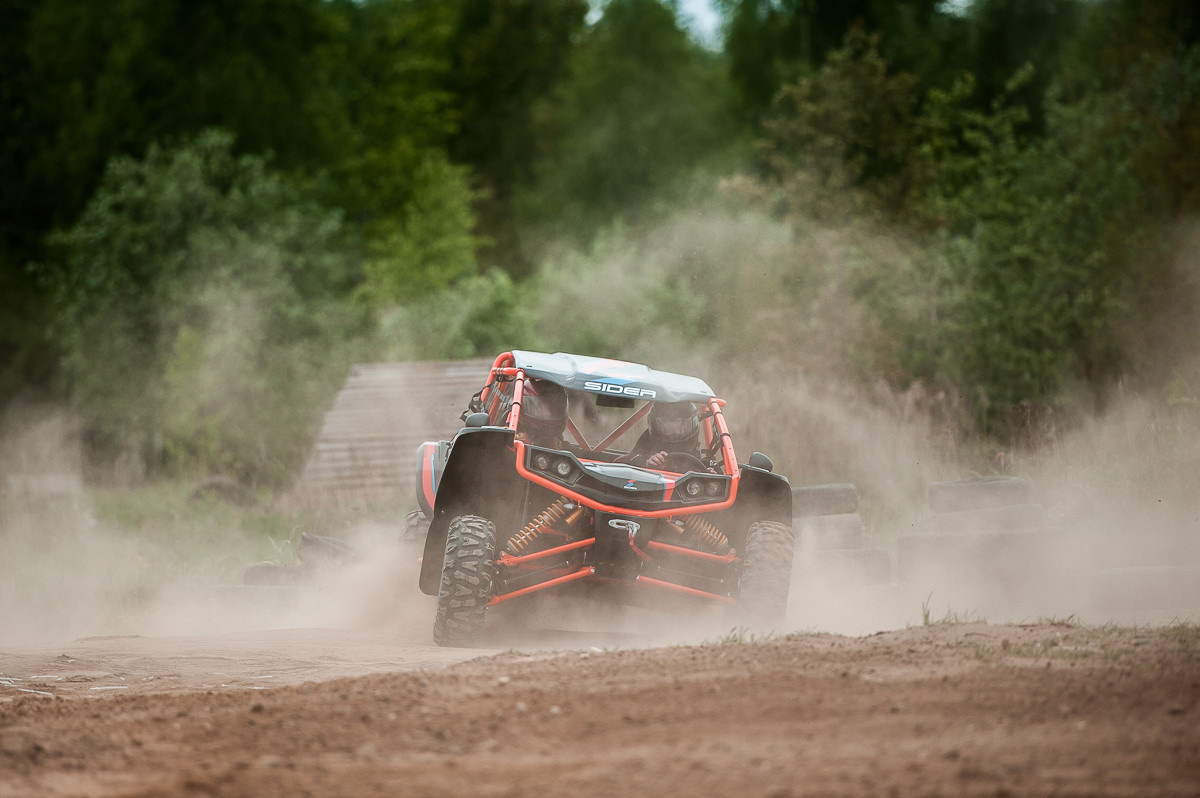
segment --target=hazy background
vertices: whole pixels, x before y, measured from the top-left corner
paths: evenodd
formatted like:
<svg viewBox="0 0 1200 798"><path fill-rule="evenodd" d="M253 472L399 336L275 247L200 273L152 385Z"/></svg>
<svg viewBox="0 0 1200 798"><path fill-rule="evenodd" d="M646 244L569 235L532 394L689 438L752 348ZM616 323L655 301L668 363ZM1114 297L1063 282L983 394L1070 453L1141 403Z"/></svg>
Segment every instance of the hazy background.
<svg viewBox="0 0 1200 798"><path fill-rule="evenodd" d="M299 473L322 419L353 363L490 356L513 347L613 356L702 375L727 399L741 454L764 449L794 484L855 483L870 541L894 554L898 538L925 528L928 484L976 475L1024 477L1062 535L1053 555L1064 569L1199 567L1200 511L1200 192L1200 10L1185 0L1014 0L793 3L717 0L711 30L693 3L512 0L186 3L7 0L0 5L0 297L0 395L4 425L0 463L0 637L128 626L170 588L236 581L247 561L291 557L300 532L376 537L407 508L353 508L308 515L275 507ZM897 602L879 597L844 629L974 611L972 600L942 604L922 587L897 616L870 614ZM833 623L854 602L832 589L792 618L797 628ZM215 475L238 483L256 502L247 508L191 493ZM1085 614L1054 588L1033 615Z"/></svg>

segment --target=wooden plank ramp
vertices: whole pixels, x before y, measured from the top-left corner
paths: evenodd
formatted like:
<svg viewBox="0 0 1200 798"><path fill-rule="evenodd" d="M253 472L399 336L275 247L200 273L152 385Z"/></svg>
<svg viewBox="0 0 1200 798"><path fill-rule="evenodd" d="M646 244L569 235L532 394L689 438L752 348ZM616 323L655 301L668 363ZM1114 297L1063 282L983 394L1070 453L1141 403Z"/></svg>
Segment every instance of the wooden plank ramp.
<svg viewBox="0 0 1200 798"><path fill-rule="evenodd" d="M284 504L313 508L331 508L381 503L415 504L416 450L423 441L450 438L461 426L460 416L472 395L484 385L492 359L456 361L364 364L352 366L345 385L324 417L321 429L302 473L291 492L284 498Z"/></svg>

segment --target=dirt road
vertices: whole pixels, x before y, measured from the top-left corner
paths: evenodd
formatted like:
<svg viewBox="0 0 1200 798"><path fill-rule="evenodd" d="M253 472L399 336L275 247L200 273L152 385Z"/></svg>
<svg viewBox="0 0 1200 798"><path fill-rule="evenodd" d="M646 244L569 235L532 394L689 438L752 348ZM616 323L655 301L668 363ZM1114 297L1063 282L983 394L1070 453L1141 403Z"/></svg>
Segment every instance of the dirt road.
<svg viewBox="0 0 1200 798"><path fill-rule="evenodd" d="M440 649L377 631L298 629L173 637L110 637L0 650L0 794L7 796L586 795L654 794L728 796L869 795L1200 795L1200 630L1195 626L1128 629L1041 625L936 624L859 637L812 634L756 642L716 641L697 646L613 647L570 638L505 652Z"/></svg>

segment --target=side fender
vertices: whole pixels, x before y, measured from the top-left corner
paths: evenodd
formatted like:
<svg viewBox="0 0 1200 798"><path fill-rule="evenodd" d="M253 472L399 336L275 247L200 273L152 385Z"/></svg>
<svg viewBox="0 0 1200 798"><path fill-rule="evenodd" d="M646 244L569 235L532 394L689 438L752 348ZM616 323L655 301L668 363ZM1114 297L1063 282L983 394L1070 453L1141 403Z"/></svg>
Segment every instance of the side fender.
<svg viewBox="0 0 1200 798"><path fill-rule="evenodd" d="M525 482L516 473L512 431L504 428L463 428L450 444L448 455L435 494L423 555L419 583L421 591L428 595L436 595L439 589L448 526L453 519L464 514L480 515L494 522L501 531L510 528L519 517Z"/></svg>
<svg viewBox="0 0 1200 798"><path fill-rule="evenodd" d="M744 546L742 539L750 524L759 521L777 521L790 527L792 523L792 496L791 487L786 477L772 472L741 464L737 498L727 514L727 527L726 532L739 550Z"/></svg>
<svg viewBox="0 0 1200 798"><path fill-rule="evenodd" d="M772 472L743 465L735 506L744 504L748 518L747 524L763 520L777 521L789 525L792 521L792 494L790 484L786 477Z"/></svg>

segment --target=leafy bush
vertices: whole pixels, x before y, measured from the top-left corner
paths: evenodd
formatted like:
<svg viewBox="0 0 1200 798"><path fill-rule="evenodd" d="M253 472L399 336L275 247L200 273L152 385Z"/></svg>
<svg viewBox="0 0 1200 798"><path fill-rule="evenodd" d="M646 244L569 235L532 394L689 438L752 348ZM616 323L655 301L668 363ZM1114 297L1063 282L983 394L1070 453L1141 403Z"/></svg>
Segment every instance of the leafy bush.
<svg viewBox="0 0 1200 798"><path fill-rule="evenodd" d="M1100 397L1110 381L1130 369L1132 320L1162 315L1147 299L1180 282L1170 269L1166 248L1158 244L1163 226L1156 186L1140 179L1139 170L1164 143L1143 133L1160 127L1138 103L1138 87L1091 93L1070 104L1051 96L1044 110L1045 134L1035 139L1027 133L1028 109L1010 102L1033 77L1028 67L1015 74L989 110L980 110L969 74L948 90L930 89L922 99L912 96L913 78L888 73L872 39L853 32L819 72L781 90L759 147L767 181L761 206L782 214L801 235L818 223L838 229L894 229L907 244L907 257L870 260L844 274L851 302L878 331L854 359L866 367L862 375L881 374L900 390L917 380L964 397L960 422L969 429L1007 437L1026 434L1052 411L1077 403L1076 387ZM1162 75L1163 89L1178 86Z"/></svg>
<svg viewBox="0 0 1200 798"><path fill-rule="evenodd" d="M368 256L365 266L365 280L360 296L377 306L410 299L420 299L434 291L445 288L460 279L474 274L476 270L474 251L476 242L470 231L475 219L470 206L475 196L468 186L465 170L448 163L440 157L430 156L417 171L412 197L405 205L402 214L386 216L369 225Z"/></svg>
<svg viewBox="0 0 1200 798"><path fill-rule="evenodd" d="M771 113L764 122L764 135L759 143L760 155L769 171L782 180L792 209L835 219L854 208L855 202L871 198L895 210L906 200L914 135L913 114L916 103L916 76L888 73L887 65L878 52L879 38L853 29L843 47L830 53L825 64L816 75L785 86L776 95Z"/></svg>
<svg viewBox="0 0 1200 798"><path fill-rule="evenodd" d="M371 349L374 356L384 360L458 359L493 355L508 348L537 348L541 344L532 329L521 290L505 273L495 270L484 274L470 277L425 297L381 311L377 337Z"/></svg>
<svg viewBox="0 0 1200 798"><path fill-rule="evenodd" d="M63 310L58 333L65 351L64 376L85 423L94 461L113 462L123 457L148 471L222 471L246 480L280 485L304 456L330 381L342 379L348 358L340 350L357 320L350 304L334 302L353 282L353 270L344 253L340 216L308 203L283 181L269 173L264 158L231 154L232 136L209 131L171 150L152 146L143 161L116 157L78 224L55 239L64 256L44 270Z"/></svg>

